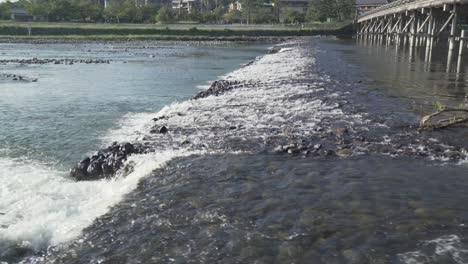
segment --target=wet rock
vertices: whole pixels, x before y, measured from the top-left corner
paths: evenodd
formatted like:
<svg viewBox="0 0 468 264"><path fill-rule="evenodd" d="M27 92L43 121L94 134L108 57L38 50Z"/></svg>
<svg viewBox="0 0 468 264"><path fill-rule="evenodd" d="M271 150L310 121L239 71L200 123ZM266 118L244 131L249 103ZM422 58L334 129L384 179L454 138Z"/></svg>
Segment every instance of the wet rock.
<svg viewBox="0 0 468 264"><path fill-rule="evenodd" d="M322 149L322 145L320 144L317 144L313 145L313 150L318 151L321 147Z"/></svg>
<svg viewBox="0 0 468 264"><path fill-rule="evenodd" d="M337 128L333 130L333 132L337 137L341 137L345 135L347 132L348 134L348 129L343 127L341 128Z"/></svg>
<svg viewBox="0 0 468 264"><path fill-rule="evenodd" d="M97 180L114 176L117 171L122 168L124 163L129 156L136 153L141 153L145 151L142 146L129 143L120 144L114 143L107 148L97 152L90 157L88 157L79 162L70 172L70 176L78 181L93 180Z"/></svg>
<svg viewBox="0 0 468 264"><path fill-rule="evenodd" d="M329 157L334 156L337 154L332 150L321 149L319 152L320 155L325 157Z"/></svg>
<svg viewBox="0 0 468 264"><path fill-rule="evenodd" d="M159 133L164 134L168 132L168 128L165 126L161 126L158 131Z"/></svg>
<svg viewBox="0 0 468 264"><path fill-rule="evenodd" d="M356 251L349 249L345 250L343 250L342 253L343 257L345 258L347 262L345 263L361 263L360 256L360 254Z"/></svg>
<svg viewBox="0 0 468 264"><path fill-rule="evenodd" d="M239 87L240 82L236 81L219 80L212 83L212 85L205 91L203 91L197 94L193 99L196 100L201 98L205 98L211 95L217 96L222 94L228 91Z"/></svg>
<svg viewBox="0 0 468 264"><path fill-rule="evenodd" d="M457 151L449 151L445 153L444 152L444 156L448 158L453 160L457 160L461 158L461 153Z"/></svg>
<svg viewBox="0 0 468 264"><path fill-rule="evenodd" d="M281 47L279 46L275 46L268 50L268 54L274 54L278 53L281 49Z"/></svg>
<svg viewBox="0 0 468 264"><path fill-rule="evenodd" d="M161 117L156 117L152 119L152 120L156 122L157 121L165 119L167 119L166 116L159 116Z"/></svg>
<svg viewBox="0 0 468 264"><path fill-rule="evenodd" d="M283 153L284 151L283 146L279 145L281 146L276 146L273 150L273 152L278 153Z"/></svg>
<svg viewBox="0 0 468 264"><path fill-rule="evenodd" d="M97 64L102 64L106 63L109 64L110 60L96 59L43 59L33 58L31 59L6 59L0 60L1 65L2 64L55 64L72 65L76 63Z"/></svg>
<svg viewBox="0 0 468 264"><path fill-rule="evenodd" d="M288 154L297 154L301 151L299 149L294 147L295 148L290 148L287 150Z"/></svg>
<svg viewBox="0 0 468 264"><path fill-rule="evenodd" d="M89 165L86 170L86 172L89 176L91 178L98 178L99 176L99 175L103 174L102 167L102 161L98 160L93 160Z"/></svg>
<svg viewBox="0 0 468 264"><path fill-rule="evenodd" d="M353 153L353 151L349 149L343 149L336 151L336 155L340 157L344 157L343 158L351 156Z"/></svg>

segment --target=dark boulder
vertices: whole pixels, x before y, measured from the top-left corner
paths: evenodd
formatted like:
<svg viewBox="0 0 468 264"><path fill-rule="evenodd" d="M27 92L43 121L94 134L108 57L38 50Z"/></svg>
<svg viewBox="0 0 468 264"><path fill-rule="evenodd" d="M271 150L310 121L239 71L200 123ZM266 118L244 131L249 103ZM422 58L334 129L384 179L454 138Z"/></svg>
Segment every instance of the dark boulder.
<svg viewBox="0 0 468 264"><path fill-rule="evenodd" d="M161 117L156 117L152 119L154 122L155 120L155 122L160 120L167 119L167 117L165 116L159 116Z"/></svg>
<svg viewBox="0 0 468 264"><path fill-rule="evenodd" d="M107 148L97 152L90 157L88 157L79 162L70 172L70 176L78 181L93 180L97 180L114 176L117 171L122 168L124 163L130 155L143 152L143 147L139 145L135 145L130 143L118 144L116 142Z"/></svg>
<svg viewBox="0 0 468 264"><path fill-rule="evenodd" d="M197 94L193 99L196 100L201 98L205 98L211 95L218 96L222 94L235 88L237 88L242 87L239 81L234 81L220 80L212 83L212 84L208 89Z"/></svg>
<svg viewBox="0 0 468 264"><path fill-rule="evenodd" d="M163 126L159 128L159 133L160 133L164 134L168 132L168 128L165 126Z"/></svg>
<svg viewBox="0 0 468 264"><path fill-rule="evenodd" d="M268 54L274 54L278 53L281 49L281 48L280 46L276 46L274 47L273 47L268 50Z"/></svg>
<svg viewBox="0 0 468 264"><path fill-rule="evenodd" d="M161 134L166 134L168 132L168 128L166 126L162 126L157 129L154 128L149 131L152 134L160 133Z"/></svg>

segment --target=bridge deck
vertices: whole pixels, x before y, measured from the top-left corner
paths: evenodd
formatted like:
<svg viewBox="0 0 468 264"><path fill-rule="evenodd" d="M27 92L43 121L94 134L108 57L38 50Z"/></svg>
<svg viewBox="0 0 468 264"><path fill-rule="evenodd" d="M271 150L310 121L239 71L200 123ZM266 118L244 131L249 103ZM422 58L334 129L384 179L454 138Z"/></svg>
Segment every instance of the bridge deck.
<svg viewBox="0 0 468 264"><path fill-rule="evenodd" d="M384 16L392 15L398 13L419 9L423 8L436 7L441 7L446 4L464 4L468 3L468 0L399 0L383 6L382 6L365 13L358 18L358 23L359 23L376 18Z"/></svg>

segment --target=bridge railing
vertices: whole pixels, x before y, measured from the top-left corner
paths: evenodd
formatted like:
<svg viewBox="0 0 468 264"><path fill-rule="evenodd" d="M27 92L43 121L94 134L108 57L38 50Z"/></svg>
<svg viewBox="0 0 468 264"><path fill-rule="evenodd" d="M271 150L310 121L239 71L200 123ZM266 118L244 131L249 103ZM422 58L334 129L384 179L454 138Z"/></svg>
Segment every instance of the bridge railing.
<svg viewBox="0 0 468 264"><path fill-rule="evenodd" d="M410 3L420 1L418 0L399 0L376 8L364 13L358 17L358 19L370 15L383 11L396 7Z"/></svg>

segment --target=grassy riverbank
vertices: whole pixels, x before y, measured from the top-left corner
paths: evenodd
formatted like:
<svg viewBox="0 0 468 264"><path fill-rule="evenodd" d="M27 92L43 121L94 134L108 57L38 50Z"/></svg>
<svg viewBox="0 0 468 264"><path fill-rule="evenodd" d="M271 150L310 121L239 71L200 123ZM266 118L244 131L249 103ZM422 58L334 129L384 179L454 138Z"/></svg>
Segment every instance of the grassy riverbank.
<svg viewBox="0 0 468 264"><path fill-rule="evenodd" d="M16 39L41 38L96 39L148 39L181 40L230 39L250 39L260 37L280 37L303 36L326 35L338 35L345 34L351 31L349 24L323 24L311 25L304 27L291 27L271 25L203 25L199 24L157 25L134 25L128 24L124 25L104 24L85 24L63 23L2 23L0 26L0 38L12 38Z"/></svg>

